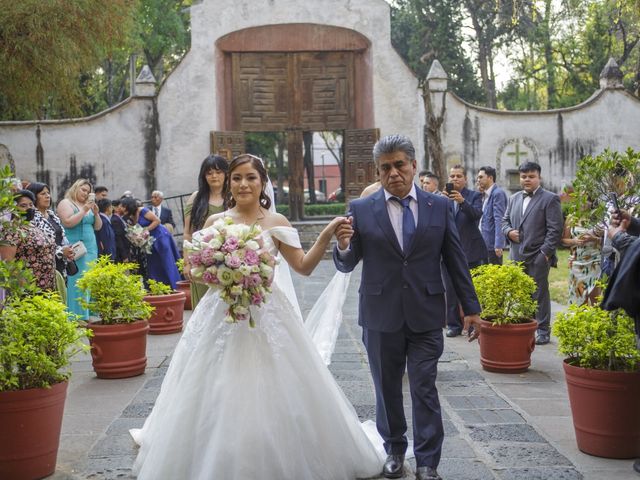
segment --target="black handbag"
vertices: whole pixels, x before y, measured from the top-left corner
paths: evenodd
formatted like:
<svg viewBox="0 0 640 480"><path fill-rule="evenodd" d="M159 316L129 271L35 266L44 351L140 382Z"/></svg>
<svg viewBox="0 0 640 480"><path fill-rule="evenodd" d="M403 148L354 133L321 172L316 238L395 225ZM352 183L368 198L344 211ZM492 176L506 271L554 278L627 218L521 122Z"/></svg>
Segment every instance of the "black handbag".
<svg viewBox="0 0 640 480"><path fill-rule="evenodd" d="M65 268L67 275L72 276L77 274L79 269L75 261L76 260L68 260L66 263Z"/></svg>

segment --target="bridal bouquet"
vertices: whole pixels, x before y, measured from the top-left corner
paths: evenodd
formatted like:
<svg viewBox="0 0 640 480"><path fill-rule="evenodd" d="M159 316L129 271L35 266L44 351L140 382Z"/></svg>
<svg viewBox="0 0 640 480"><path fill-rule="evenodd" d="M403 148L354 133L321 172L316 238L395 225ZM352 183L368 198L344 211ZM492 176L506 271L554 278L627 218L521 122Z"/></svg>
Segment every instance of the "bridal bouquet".
<svg viewBox="0 0 640 480"><path fill-rule="evenodd" d="M130 243L141 250L145 253L150 254L152 253L152 246L156 238L150 235L149 231L145 229L138 224L134 225L129 225L126 227L125 236Z"/></svg>
<svg viewBox="0 0 640 480"><path fill-rule="evenodd" d="M231 323L248 320L251 327L255 326L249 307L262 305L271 291L275 262L274 256L264 249L261 237L262 229L257 225L235 224L228 216L218 220L210 227L194 234L191 242L185 240L183 246L192 268L190 273L194 279L220 291L221 298L229 307L226 312L225 321Z"/></svg>

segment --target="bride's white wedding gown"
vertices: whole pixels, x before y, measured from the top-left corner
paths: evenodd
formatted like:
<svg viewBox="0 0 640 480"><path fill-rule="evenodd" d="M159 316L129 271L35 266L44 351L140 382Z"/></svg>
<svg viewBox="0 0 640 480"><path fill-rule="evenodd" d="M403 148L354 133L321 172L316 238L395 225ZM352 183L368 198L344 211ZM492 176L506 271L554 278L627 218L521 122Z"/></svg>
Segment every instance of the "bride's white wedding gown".
<svg viewBox="0 0 640 480"><path fill-rule="evenodd" d="M215 290L209 290L197 306L176 348L154 408L141 430L131 430L140 448L133 470L142 480L349 480L374 476L381 471L383 460L365 434L354 409L324 364L302 322L299 311L279 285L276 277L271 294L264 305L251 311L257 326L251 329L247 322L228 324L223 319L227 306ZM295 247L300 247L297 231L289 227L276 227L262 233L266 248L277 254L272 237Z"/></svg>

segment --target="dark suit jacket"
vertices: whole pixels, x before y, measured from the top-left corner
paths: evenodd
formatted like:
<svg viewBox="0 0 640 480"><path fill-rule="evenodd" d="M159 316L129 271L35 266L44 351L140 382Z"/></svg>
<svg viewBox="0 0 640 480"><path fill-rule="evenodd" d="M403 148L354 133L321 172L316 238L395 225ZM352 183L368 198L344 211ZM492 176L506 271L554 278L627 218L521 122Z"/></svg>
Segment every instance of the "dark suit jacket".
<svg viewBox="0 0 640 480"><path fill-rule="evenodd" d="M115 260L117 262L121 262L132 258L130 251L131 251L131 246L125 235L126 229L126 225L123 219L114 213L111 218L111 223L115 236L116 251Z"/></svg>
<svg viewBox="0 0 640 480"><path fill-rule="evenodd" d="M640 240L635 236L635 240L629 245L620 261L609 280L601 305L604 310L614 310L618 308L624 309L628 315L635 319L635 333L640 336L640 300L638 297L638 292L640 288Z"/></svg>
<svg viewBox="0 0 640 480"><path fill-rule="evenodd" d="M455 222L468 264L472 264L487 258L487 252L482 235L478 227L478 223L482 214L482 195L478 192L464 188L460 191L465 201L458 205L458 209L455 215Z"/></svg>
<svg viewBox="0 0 640 480"><path fill-rule="evenodd" d="M362 258L363 262L359 306L359 325L375 331L392 332L400 330L406 324L414 333L441 329L445 313L444 287L441 275L441 258L447 268L466 314L480 313L480 309L448 199L425 192L416 187L418 206L418 222L412 244L406 253L402 252L389 217L383 188L368 197L352 201L348 215L352 216L355 231L349 250L342 255L334 247L334 261L338 270L344 272L351 272Z"/></svg>
<svg viewBox="0 0 640 480"><path fill-rule="evenodd" d="M516 244L511 242L510 258L515 261L533 262L541 252L548 257L551 265L556 267L557 263L556 249L560 243L563 227L563 217L561 209L559 196L540 187L531 199L526 211L522 215L523 191L517 192L510 197L506 211L502 221L502 232L507 238L509 232L514 229L520 231L520 243Z"/></svg>
<svg viewBox="0 0 640 480"><path fill-rule="evenodd" d="M160 221L162 225L167 224L171 224L175 229L175 223L173 219L172 212L170 208L162 204L161 208L160 217Z"/></svg>
<svg viewBox="0 0 640 480"><path fill-rule="evenodd" d="M483 214L480 226L481 233L488 250L494 251L497 248L503 249L506 244L506 240L502 230L502 221L507 205L507 196L503 189L495 185L492 190L486 202L483 210Z"/></svg>

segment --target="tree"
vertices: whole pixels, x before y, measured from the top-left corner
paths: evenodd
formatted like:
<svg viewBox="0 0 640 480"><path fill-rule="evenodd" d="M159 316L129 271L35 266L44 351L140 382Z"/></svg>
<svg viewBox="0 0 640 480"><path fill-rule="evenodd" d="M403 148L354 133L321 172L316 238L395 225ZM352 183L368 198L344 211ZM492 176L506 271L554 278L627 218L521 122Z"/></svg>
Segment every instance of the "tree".
<svg viewBox="0 0 640 480"><path fill-rule="evenodd" d="M398 0L391 7L391 36L392 44L422 82L426 77L433 60L438 59L449 76L449 84L452 91L466 100L472 102L482 101L482 92L474 75L473 67L463 47L462 29L462 18L459 0Z"/></svg>
<svg viewBox="0 0 640 480"><path fill-rule="evenodd" d="M3 119L43 118L52 111L66 117L80 112L83 99L78 79L83 72L94 69L101 59L107 57L112 50L122 44L133 25L133 12L136 7L136 0L24 0L18 1L0 0L0 113Z"/></svg>

